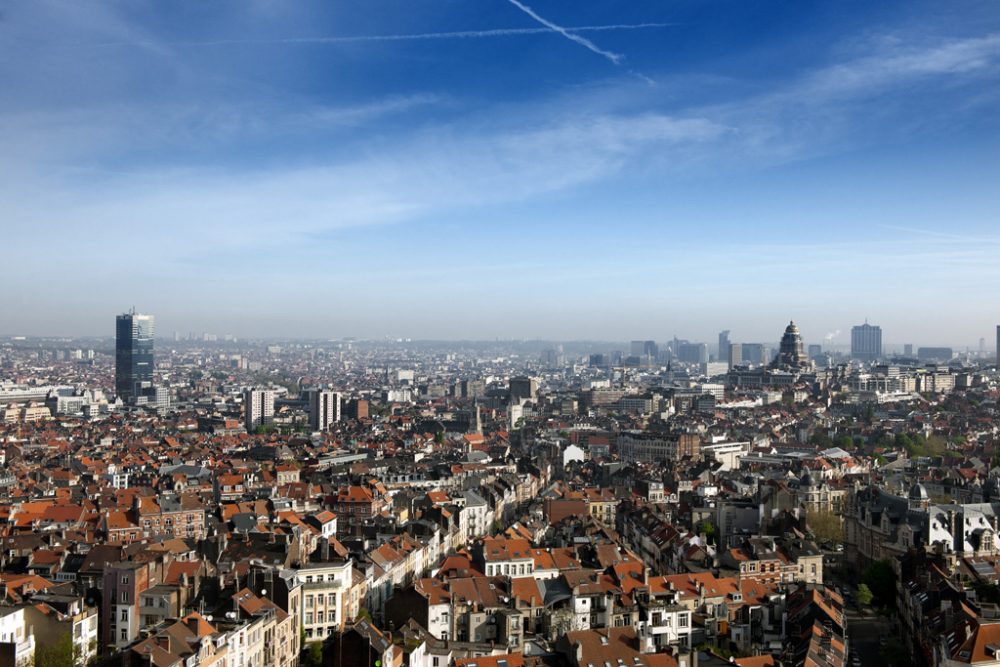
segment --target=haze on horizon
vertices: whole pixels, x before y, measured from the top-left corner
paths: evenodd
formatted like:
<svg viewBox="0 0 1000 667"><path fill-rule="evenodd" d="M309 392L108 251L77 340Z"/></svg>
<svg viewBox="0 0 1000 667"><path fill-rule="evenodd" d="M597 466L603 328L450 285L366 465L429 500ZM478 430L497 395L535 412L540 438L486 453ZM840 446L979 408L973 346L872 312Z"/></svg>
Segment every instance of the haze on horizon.
<svg viewBox="0 0 1000 667"><path fill-rule="evenodd" d="M159 336L205 331L257 337L610 340L688 338L712 343L723 328L739 341L775 341L790 318L812 343L839 329L841 345L864 318L883 327L885 340L973 348L1000 323L1000 14L992 1L837 3L458 1L275 2L80 3L43 0L6 5L0 16L0 214L5 304L0 335L111 335L115 315L131 307L156 315Z"/></svg>

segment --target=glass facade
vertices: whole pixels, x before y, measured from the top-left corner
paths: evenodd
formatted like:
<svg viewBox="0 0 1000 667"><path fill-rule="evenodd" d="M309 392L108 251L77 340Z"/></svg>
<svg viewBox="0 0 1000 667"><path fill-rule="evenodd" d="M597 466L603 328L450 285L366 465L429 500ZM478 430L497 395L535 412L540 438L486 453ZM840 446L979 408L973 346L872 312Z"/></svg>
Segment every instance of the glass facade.
<svg viewBox="0 0 1000 667"><path fill-rule="evenodd" d="M138 397L143 394L143 389L151 389L153 380L154 360L154 316L138 314L133 312L117 316L116 331L116 365L115 384L116 394L126 403L135 404Z"/></svg>

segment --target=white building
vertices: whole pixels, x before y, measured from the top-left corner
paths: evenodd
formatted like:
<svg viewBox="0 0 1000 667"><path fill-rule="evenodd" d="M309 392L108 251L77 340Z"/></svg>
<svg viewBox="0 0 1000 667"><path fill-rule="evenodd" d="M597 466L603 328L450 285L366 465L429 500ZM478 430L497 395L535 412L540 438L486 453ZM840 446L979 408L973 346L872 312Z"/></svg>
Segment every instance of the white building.
<svg viewBox="0 0 1000 667"><path fill-rule="evenodd" d="M305 632L305 642L321 640L341 630L345 619L348 597L352 583L352 561L343 562L313 563L304 565L296 572L296 580L303 586L302 599L302 626Z"/></svg>
<svg viewBox="0 0 1000 667"><path fill-rule="evenodd" d="M25 666L31 663L34 657L35 647L34 636L29 633L26 623L24 608L5 607L0 609L0 644L11 647L13 655L13 664L17 667Z"/></svg>
<svg viewBox="0 0 1000 667"><path fill-rule="evenodd" d="M310 395L310 428L315 431L326 431L334 423L341 420L341 396L339 392L324 390L313 390Z"/></svg>
<svg viewBox="0 0 1000 667"><path fill-rule="evenodd" d="M269 389L249 389L243 392L243 401L245 409L245 425L247 432L252 433L260 426L273 424L275 392Z"/></svg>

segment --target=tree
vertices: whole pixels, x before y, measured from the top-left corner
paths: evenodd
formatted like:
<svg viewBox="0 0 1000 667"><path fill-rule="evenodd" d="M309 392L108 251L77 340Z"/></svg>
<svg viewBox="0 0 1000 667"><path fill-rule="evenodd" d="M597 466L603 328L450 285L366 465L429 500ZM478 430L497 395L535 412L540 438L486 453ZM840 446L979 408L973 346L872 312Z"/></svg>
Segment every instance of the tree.
<svg viewBox="0 0 1000 667"><path fill-rule="evenodd" d="M830 448L833 444L833 442L827 434L817 430L810 438L810 443L823 448Z"/></svg>
<svg viewBox="0 0 1000 667"><path fill-rule="evenodd" d="M77 652L71 634L67 632L58 639L52 642L39 643L36 647L34 662L34 667L75 667Z"/></svg>
<svg viewBox="0 0 1000 667"><path fill-rule="evenodd" d="M843 539L843 530L840 517L831 511L824 510L808 513L806 519L808 527L817 541L822 542L835 542L840 543Z"/></svg>
<svg viewBox="0 0 1000 667"><path fill-rule="evenodd" d="M306 651L306 655L303 661L303 667L322 667L323 663L323 647L321 641L317 641L308 645Z"/></svg>
<svg viewBox="0 0 1000 667"><path fill-rule="evenodd" d="M860 605L867 606L871 604L873 599L873 595L871 589L865 584L863 583L859 585L857 592L857 599Z"/></svg>
<svg viewBox="0 0 1000 667"><path fill-rule="evenodd" d="M869 588L873 595L875 603L886 608L894 605L896 592L895 573L889 561L883 560L872 563L864 572L862 576L862 582Z"/></svg>
<svg viewBox="0 0 1000 667"><path fill-rule="evenodd" d="M698 532L705 535L706 541L713 544L715 543L716 530L714 525L711 521L705 520L698 526Z"/></svg>

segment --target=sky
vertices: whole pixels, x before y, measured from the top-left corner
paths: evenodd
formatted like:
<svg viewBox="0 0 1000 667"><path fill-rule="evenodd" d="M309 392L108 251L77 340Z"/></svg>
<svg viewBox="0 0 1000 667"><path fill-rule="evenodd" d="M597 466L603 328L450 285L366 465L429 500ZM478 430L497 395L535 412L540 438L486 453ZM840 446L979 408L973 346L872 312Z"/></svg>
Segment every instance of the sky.
<svg viewBox="0 0 1000 667"><path fill-rule="evenodd" d="M992 347L1000 310L1000 9L998 2L703 0L272 0L137 2L0 2L0 250L4 305L0 311L0 335L112 335L114 314L133 308L156 315L159 335L193 331L253 336L470 339L543 338L557 340L714 339L725 328L735 341L776 340L790 318L797 321L807 342L847 343L852 324L880 324L885 342Z"/></svg>

